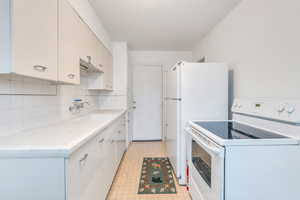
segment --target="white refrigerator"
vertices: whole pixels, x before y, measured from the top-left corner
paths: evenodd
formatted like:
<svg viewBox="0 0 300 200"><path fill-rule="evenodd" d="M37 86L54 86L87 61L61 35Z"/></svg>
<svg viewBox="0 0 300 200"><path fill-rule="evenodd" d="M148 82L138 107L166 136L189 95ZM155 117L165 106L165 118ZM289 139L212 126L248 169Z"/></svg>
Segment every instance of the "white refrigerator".
<svg viewBox="0 0 300 200"><path fill-rule="evenodd" d="M226 64L210 63L198 63L178 62L175 66L168 70L167 74L166 109L166 153L169 158L180 184L182 185L186 184L186 151L184 127L189 120L228 120L228 68Z"/></svg>

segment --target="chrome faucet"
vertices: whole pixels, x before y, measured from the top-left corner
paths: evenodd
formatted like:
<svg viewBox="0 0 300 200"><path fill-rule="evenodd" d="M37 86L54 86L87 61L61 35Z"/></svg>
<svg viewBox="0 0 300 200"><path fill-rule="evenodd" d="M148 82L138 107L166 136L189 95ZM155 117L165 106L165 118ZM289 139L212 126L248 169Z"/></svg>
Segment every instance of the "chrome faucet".
<svg viewBox="0 0 300 200"><path fill-rule="evenodd" d="M82 108L86 107L85 106L85 105L89 105L89 102L87 101L82 101L82 99L75 99L72 101L72 105L69 107L69 111L73 113L74 112L80 112Z"/></svg>
<svg viewBox="0 0 300 200"><path fill-rule="evenodd" d="M80 108L84 108L86 104L87 105L90 105L88 101L83 101L85 102L80 102L79 105Z"/></svg>

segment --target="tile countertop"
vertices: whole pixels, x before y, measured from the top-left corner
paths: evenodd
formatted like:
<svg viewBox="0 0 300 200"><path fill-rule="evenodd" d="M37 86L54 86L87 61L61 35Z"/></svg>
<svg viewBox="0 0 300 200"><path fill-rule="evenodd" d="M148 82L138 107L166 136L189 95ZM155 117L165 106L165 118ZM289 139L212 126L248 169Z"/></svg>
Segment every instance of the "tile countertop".
<svg viewBox="0 0 300 200"><path fill-rule="evenodd" d="M77 149L84 144L90 139L95 136L124 114L127 110L97 110L87 114L68 120L42 127L24 131L14 135L0 137L0 158L25 158L23 157L31 158L54 157L62 157L67 158Z"/></svg>

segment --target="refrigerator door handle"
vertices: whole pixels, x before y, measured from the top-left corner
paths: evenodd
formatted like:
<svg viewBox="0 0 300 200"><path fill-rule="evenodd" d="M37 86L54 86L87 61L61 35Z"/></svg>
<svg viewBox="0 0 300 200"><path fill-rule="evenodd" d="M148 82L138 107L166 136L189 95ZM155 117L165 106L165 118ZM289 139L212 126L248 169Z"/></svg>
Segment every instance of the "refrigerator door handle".
<svg viewBox="0 0 300 200"><path fill-rule="evenodd" d="M167 96L166 100L170 100L179 101L183 100L180 98L168 98Z"/></svg>

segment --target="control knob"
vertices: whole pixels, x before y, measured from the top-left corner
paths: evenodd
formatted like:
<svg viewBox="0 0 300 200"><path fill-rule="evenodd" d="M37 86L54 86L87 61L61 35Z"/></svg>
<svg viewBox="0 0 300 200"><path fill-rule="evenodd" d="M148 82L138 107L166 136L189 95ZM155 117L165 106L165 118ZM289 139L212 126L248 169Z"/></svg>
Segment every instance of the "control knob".
<svg viewBox="0 0 300 200"><path fill-rule="evenodd" d="M287 105L285 109L288 114L291 114L296 110L294 106L290 105Z"/></svg>
<svg viewBox="0 0 300 200"><path fill-rule="evenodd" d="M285 109L285 105L284 104L280 104L277 108L277 112L280 113L282 113Z"/></svg>

